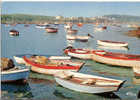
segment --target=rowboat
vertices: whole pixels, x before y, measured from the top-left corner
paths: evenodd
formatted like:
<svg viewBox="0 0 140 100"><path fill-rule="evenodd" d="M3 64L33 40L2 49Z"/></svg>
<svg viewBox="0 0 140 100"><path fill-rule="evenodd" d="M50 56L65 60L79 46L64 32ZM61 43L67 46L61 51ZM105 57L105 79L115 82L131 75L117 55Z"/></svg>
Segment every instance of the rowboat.
<svg viewBox="0 0 140 100"><path fill-rule="evenodd" d="M120 80L108 78L102 77L99 76L86 74L75 72L66 71L65 73L63 70L63 72L55 74L55 79L58 84L66 88L76 91L86 93L100 93L111 92L118 91L122 86L125 81L124 80Z"/></svg>
<svg viewBox="0 0 140 100"><path fill-rule="evenodd" d="M31 66L31 70L35 72L41 73L43 74L54 75L54 74L59 72L60 71L66 70L73 71L79 71L80 69L84 64L85 63L80 62L76 62L68 60L69 61L65 60L48 60L46 64L41 64L37 62L36 57L35 59L33 58L34 59L27 58L25 55L23 58L28 65Z"/></svg>
<svg viewBox="0 0 140 100"><path fill-rule="evenodd" d="M107 64L111 65L122 66L126 67L139 66L140 68L140 55L127 54L119 53L107 52L103 50L95 50L91 53L93 53L92 56L92 58L93 60L98 62Z"/></svg>
<svg viewBox="0 0 140 100"><path fill-rule="evenodd" d="M107 50L119 50L128 51L130 49L126 47L121 47L117 46L119 47L113 46L108 46L98 45L98 49Z"/></svg>
<svg viewBox="0 0 140 100"><path fill-rule="evenodd" d="M9 34L13 36L18 36L19 34L20 33L16 30L10 30Z"/></svg>
<svg viewBox="0 0 140 100"><path fill-rule="evenodd" d="M30 72L29 68L25 68L15 67L14 68L7 70L1 72L1 81L4 82L11 82L19 80L27 80L29 76L29 72Z"/></svg>
<svg viewBox="0 0 140 100"><path fill-rule="evenodd" d="M109 46L122 47L127 47L128 45L128 43L126 42L115 41L105 40L97 40L97 44L105 46Z"/></svg>
<svg viewBox="0 0 140 100"><path fill-rule="evenodd" d="M67 30L67 33L70 34L74 34L78 32L78 30L74 30L71 29Z"/></svg>
<svg viewBox="0 0 140 100"><path fill-rule="evenodd" d="M139 76L140 78L140 66L133 66L133 71L135 75L135 76Z"/></svg>
<svg viewBox="0 0 140 100"><path fill-rule="evenodd" d="M64 53L72 57L78 58L81 59L92 59L92 53L93 55L92 50L84 49L68 49L70 48L66 49L65 48Z"/></svg>
<svg viewBox="0 0 140 100"><path fill-rule="evenodd" d="M58 29L56 28L45 28L48 33L57 33L58 31Z"/></svg>
<svg viewBox="0 0 140 100"><path fill-rule="evenodd" d="M91 37L93 37L88 34L88 36L83 36L75 35L71 35L67 34L66 37L68 40L76 40L85 41L89 41L87 40Z"/></svg>
<svg viewBox="0 0 140 100"><path fill-rule="evenodd" d="M54 60L70 60L72 58L68 56L45 56L49 58L47 59ZM16 55L18 56L13 56L13 57L16 62L16 63L21 64L26 64L26 63L23 58L23 56L26 56L24 55ZM31 55L25 55L28 56L33 56Z"/></svg>

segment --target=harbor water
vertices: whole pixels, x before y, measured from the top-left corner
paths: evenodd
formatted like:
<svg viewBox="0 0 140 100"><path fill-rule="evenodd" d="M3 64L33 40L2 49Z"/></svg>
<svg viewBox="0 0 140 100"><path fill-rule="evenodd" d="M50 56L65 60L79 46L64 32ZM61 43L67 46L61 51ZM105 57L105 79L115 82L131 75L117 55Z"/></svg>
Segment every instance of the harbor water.
<svg viewBox="0 0 140 100"><path fill-rule="evenodd" d="M66 38L66 34L67 34L63 24L56 26L59 29L57 33L48 33L43 29L34 27L37 25L33 24L29 25L29 27L25 27L24 24L18 24L15 26L8 26L8 28L5 24L1 24L1 56L10 58L14 60L12 56L24 54L48 55L64 55L63 49L71 45L76 48L98 49L110 51L115 52L127 53L132 54L140 54L140 38L132 37L130 37L125 34L128 30L132 30L132 28L129 28L124 25L122 27L108 26L107 29L102 32L96 31L94 31L94 25L92 24L85 24L81 27L77 27L75 24L72 29L77 29L78 31L77 35L83 35L90 34L95 37L94 38L90 38L88 42L72 41L67 40ZM126 80L125 84L123 86L119 91L113 93L99 94L92 94L82 93L70 90L62 87L57 84L52 76L31 72L28 80L27 84L22 85L20 84L16 84L2 83L1 86L1 96L3 100L59 100L137 100L139 99L138 95L140 90L140 78L138 78L134 77L133 70L130 68L121 67L102 64L91 60L83 60L77 59L84 62L85 62L85 64L81 70L80 71L80 72L85 73L102 76L113 78L117 79ZM114 48L105 48L97 45L97 40L106 40L121 41L128 42L129 45L128 48L122 48L118 49ZM15 36L15 37L9 35L9 30L14 29L19 31L19 36ZM76 59L74 58L74 60L78 60Z"/></svg>

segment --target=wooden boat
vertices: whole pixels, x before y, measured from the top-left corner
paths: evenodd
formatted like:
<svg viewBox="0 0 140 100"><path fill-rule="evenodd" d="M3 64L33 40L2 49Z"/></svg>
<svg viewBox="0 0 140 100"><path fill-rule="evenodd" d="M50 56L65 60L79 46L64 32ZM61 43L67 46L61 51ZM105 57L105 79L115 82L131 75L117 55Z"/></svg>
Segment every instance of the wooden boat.
<svg viewBox="0 0 140 100"><path fill-rule="evenodd" d="M58 31L58 29L56 28L45 28L48 33L57 33Z"/></svg>
<svg viewBox="0 0 140 100"><path fill-rule="evenodd" d="M25 68L15 67L14 68L4 71L1 72L1 82L11 82L19 80L27 80L29 76L29 72L30 72L29 68Z"/></svg>
<svg viewBox="0 0 140 100"><path fill-rule="evenodd" d="M71 58L72 57L66 56L47 56L49 60L70 60ZM16 63L21 64L26 64L26 63L23 58L23 56L26 56L24 55L21 55L17 56L13 56L13 57L16 62ZM31 55L25 55L28 56L33 56Z"/></svg>
<svg viewBox="0 0 140 100"><path fill-rule="evenodd" d="M64 53L72 57L78 58L81 59L92 59L92 50L82 49L66 49L65 48Z"/></svg>
<svg viewBox="0 0 140 100"><path fill-rule="evenodd" d="M78 32L78 30L69 29L68 31L67 29L67 33L70 34L74 34Z"/></svg>
<svg viewBox="0 0 140 100"><path fill-rule="evenodd" d="M102 63L108 64L111 65L122 66L126 67L139 66L140 68L140 55L127 54L119 53L107 52L103 50L94 50L92 55L92 59L95 61Z"/></svg>
<svg viewBox="0 0 140 100"><path fill-rule="evenodd" d="M80 69L84 64L85 63L79 62L75 62L63 60L48 60L48 63L46 64L41 64L37 62L36 57L35 59L33 58L34 59L27 58L25 55L23 58L28 65L32 67L31 68L32 71L44 74L54 75L54 74L59 72L60 71L66 70L73 71L79 71Z"/></svg>
<svg viewBox="0 0 140 100"><path fill-rule="evenodd" d="M128 43L126 42L113 41L107 40L97 40L97 44L105 46L110 46L123 47L127 47L128 45Z"/></svg>
<svg viewBox="0 0 140 100"><path fill-rule="evenodd" d="M119 47L113 46L108 46L98 45L98 49L107 50L119 50L128 51L130 49L126 47L121 47L117 46Z"/></svg>
<svg viewBox="0 0 140 100"><path fill-rule="evenodd" d="M135 76L139 76L140 78L140 65L138 66L133 66L133 71L135 75Z"/></svg>
<svg viewBox="0 0 140 100"><path fill-rule="evenodd" d="M10 30L9 34L13 36L18 36L19 35L19 31L15 30Z"/></svg>
<svg viewBox="0 0 140 100"><path fill-rule="evenodd" d="M108 78L98 76L94 75L85 74L76 72L69 72L71 71L64 72L63 70L63 72L55 74L55 79L57 83L66 88L76 91L86 93L100 93L111 92L118 91L122 86L125 81L124 80L120 80Z"/></svg>
<svg viewBox="0 0 140 100"><path fill-rule="evenodd" d="M88 41L89 38L92 37L92 36L88 34L87 36L83 36L75 35L66 35L66 38L69 40L75 40L84 41Z"/></svg>

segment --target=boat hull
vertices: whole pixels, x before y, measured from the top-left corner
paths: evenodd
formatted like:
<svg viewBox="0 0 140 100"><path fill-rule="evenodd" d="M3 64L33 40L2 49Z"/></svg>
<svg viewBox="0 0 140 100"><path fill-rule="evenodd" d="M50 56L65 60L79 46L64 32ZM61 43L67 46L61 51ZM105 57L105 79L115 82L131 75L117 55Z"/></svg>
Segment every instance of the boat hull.
<svg viewBox="0 0 140 100"><path fill-rule="evenodd" d="M96 83L92 85L88 85L82 84L83 82L82 83L78 83L74 81L71 81L68 79L59 78L64 76L63 75L63 74L58 75L58 74L55 75L55 79L57 83L66 88L76 91L86 93L101 93L110 92L117 91L121 88L122 84L126 81L119 80L108 78L101 77L99 76L84 74L76 72L66 72L64 75L72 75L72 77L79 78L83 78L84 82L87 79L93 79L98 80L98 79L102 80L106 80L111 82L102 82L96 81Z"/></svg>
<svg viewBox="0 0 140 100"><path fill-rule="evenodd" d="M107 64L111 65L120 66L126 67L139 66L140 68L140 61L135 60L131 60L119 59L110 58L98 55L94 53L93 52L92 58L93 60L98 62Z"/></svg>
<svg viewBox="0 0 140 100"><path fill-rule="evenodd" d="M74 84L76 83L69 82L65 80L55 77L56 82L66 88L76 91L86 93L102 93L109 92L113 92L118 90L118 87L112 87L108 86L102 87L97 87L85 86L78 84Z"/></svg>
<svg viewBox="0 0 140 100"><path fill-rule="evenodd" d="M97 40L97 44L105 46L109 46L122 47L127 47L128 45L128 43L114 43L108 42L104 42L100 40Z"/></svg>
<svg viewBox="0 0 140 100"><path fill-rule="evenodd" d="M68 69L48 69L40 68L35 66L31 66L31 70L38 73L50 75L53 75L61 71L79 71L79 69L70 69L72 70Z"/></svg>
<svg viewBox="0 0 140 100"><path fill-rule="evenodd" d="M28 70L30 69L18 69L20 70L12 71L5 72L7 71L5 71L1 73L1 82L11 82L19 80L27 80L29 76L30 71Z"/></svg>

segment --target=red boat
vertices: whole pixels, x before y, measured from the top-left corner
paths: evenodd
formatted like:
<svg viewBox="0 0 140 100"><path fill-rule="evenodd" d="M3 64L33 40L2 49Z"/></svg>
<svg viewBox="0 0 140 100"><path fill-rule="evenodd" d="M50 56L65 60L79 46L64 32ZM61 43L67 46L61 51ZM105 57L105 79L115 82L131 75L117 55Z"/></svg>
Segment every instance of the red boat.
<svg viewBox="0 0 140 100"><path fill-rule="evenodd" d="M93 52L92 59L98 62L107 64L111 65L122 66L128 67L139 66L140 68L140 55L127 54L119 53L107 52L103 50L94 50Z"/></svg>
<svg viewBox="0 0 140 100"><path fill-rule="evenodd" d="M58 29L56 28L46 28L46 31L49 33L57 33L58 31Z"/></svg>
<svg viewBox="0 0 140 100"><path fill-rule="evenodd" d="M73 62L69 60L48 60L48 63L46 64L41 64L37 62L36 58L30 59L32 58L27 58L25 55L23 58L28 65L32 67L31 68L32 71L40 73L45 74L53 75L60 71L66 70L67 71L79 71L80 69L84 64L85 63L79 62Z"/></svg>

